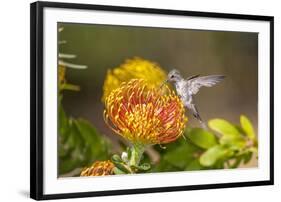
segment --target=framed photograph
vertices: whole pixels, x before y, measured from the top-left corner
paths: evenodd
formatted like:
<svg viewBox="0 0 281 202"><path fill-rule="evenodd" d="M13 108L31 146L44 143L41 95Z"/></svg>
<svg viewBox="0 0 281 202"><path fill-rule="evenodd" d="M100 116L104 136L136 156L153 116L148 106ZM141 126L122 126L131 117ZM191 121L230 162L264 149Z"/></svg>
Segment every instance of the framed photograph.
<svg viewBox="0 0 281 202"><path fill-rule="evenodd" d="M191 190L266 185L273 185L273 49L274 17L268 16L138 8L50 2L36 2L31 4L31 135L30 196L36 200L127 194Z"/></svg>

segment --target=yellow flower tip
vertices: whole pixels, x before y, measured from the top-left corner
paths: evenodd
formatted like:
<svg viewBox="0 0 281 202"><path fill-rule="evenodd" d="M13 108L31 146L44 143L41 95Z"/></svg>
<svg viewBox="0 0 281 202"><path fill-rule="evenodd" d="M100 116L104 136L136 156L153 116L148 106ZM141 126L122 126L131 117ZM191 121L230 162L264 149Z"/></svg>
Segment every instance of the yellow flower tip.
<svg viewBox="0 0 281 202"><path fill-rule="evenodd" d="M153 88L160 85L165 79L167 75L165 71L161 69L161 68L158 64L148 60L143 59L139 57L135 57L131 59L127 59L124 63L117 67L112 70L108 70L107 73L103 87L103 94L102 101L104 101L106 97L110 94L111 91L119 87L120 87L121 83L125 82L129 82L132 79L144 79L147 83L148 88Z"/></svg>
<svg viewBox="0 0 281 202"><path fill-rule="evenodd" d="M59 79L58 77L59 83L60 84L66 83L65 75L66 71L66 67L61 65L59 65L58 71L59 75L58 73L59 77L58 75Z"/></svg>
<svg viewBox="0 0 281 202"><path fill-rule="evenodd" d="M66 90L79 91L80 89L80 87L76 85L68 83L66 79L66 66L62 65L59 65L58 68L58 81L59 89L62 90Z"/></svg>
<svg viewBox="0 0 281 202"><path fill-rule="evenodd" d="M182 135L187 121L183 104L177 95L165 85L163 90L159 90L159 88L149 88L149 85L142 79L134 79L126 83L122 83L120 87L114 90L106 97L105 104L104 119L108 126L115 132L125 138L134 143L146 144L163 144L175 141L178 138Z"/></svg>
<svg viewBox="0 0 281 202"><path fill-rule="evenodd" d="M107 160L108 161L97 161L92 164L92 166L84 168L81 172L80 176L99 176L112 175L114 174L113 169L114 169L114 165L111 161Z"/></svg>

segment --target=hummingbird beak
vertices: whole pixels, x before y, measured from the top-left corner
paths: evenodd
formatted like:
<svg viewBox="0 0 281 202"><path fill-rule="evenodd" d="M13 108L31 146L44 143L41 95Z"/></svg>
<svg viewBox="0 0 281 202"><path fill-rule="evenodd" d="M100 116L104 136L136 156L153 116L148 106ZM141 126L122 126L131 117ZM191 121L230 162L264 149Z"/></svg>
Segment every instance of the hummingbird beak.
<svg viewBox="0 0 281 202"><path fill-rule="evenodd" d="M163 82L160 86L159 88L161 89L164 85L164 84L168 82L168 79L167 79L164 81Z"/></svg>

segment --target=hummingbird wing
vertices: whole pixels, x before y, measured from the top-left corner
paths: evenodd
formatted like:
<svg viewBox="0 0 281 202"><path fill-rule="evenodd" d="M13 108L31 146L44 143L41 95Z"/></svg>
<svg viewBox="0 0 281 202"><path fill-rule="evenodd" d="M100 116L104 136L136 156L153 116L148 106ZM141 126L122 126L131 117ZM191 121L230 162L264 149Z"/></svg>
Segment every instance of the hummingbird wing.
<svg viewBox="0 0 281 202"><path fill-rule="evenodd" d="M196 95L194 94L198 93L199 89L203 86L207 87L211 87L215 85L221 81L226 77L222 75L217 75L201 76L201 77L197 75L195 76L193 76L187 79L186 83L187 87L188 90L191 95Z"/></svg>

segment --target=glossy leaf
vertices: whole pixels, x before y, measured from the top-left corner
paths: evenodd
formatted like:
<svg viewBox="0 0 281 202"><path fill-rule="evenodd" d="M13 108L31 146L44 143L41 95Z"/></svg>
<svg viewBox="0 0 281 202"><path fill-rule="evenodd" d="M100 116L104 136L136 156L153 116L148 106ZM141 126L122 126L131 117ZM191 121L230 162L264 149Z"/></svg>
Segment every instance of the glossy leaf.
<svg viewBox="0 0 281 202"><path fill-rule="evenodd" d="M236 136L240 136L240 133L238 129L233 125L227 121L222 119L213 119L209 121L208 124L211 129L219 133L224 136L230 136L234 137Z"/></svg>
<svg viewBox="0 0 281 202"><path fill-rule="evenodd" d="M205 168L200 164L200 163L198 158L195 159L188 164L185 168L186 171L201 170Z"/></svg>
<svg viewBox="0 0 281 202"><path fill-rule="evenodd" d="M247 135L251 140L255 140L256 138L255 132L252 124L248 118L246 116L242 115L240 117L240 122L241 126L245 132L246 134L244 135Z"/></svg>
<svg viewBox="0 0 281 202"><path fill-rule="evenodd" d="M69 172L75 169L90 165L97 160L105 160L110 158L110 145L108 142L88 121L81 119L75 120L77 119L68 118L63 110L63 109L60 105L59 110L59 138L58 136L59 143L58 153L59 161L58 159L59 167L59 174L64 174Z"/></svg>
<svg viewBox="0 0 281 202"><path fill-rule="evenodd" d="M168 150L166 154L162 157L164 161L178 168L179 169L184 170L184 169L190 161L191 162L194 158L194 152L196 152L197 148L191 144L185 143L187 144L179 145L178 147L171 150Z"/></svg>
<svg viewBox="0 0 281 202"><path fill-rule="evenodd" d="M122 163L123 162L119 155L116 154L112 156L111 159L113 163Z"/></svg>
<svg viewBox="0 0 281 202"><path fill-rule="evenodd" d="M209 167L215 164L218 160L227 156L228 152L227 148L226 148L221 145L217 145L209 149L201 155L200 160L200 164L204 166Z"/></svg>
<svg viewBox="0 0 281 202"><path fill-rule="evenodd" d="M126 174L126 172L124 172L116 167L115 168L114 166L113 171L116 175L121 174Z"/></svg>
<svg viewBox="0 0 281 202"><path fill-rule="evenodd" d="M227 146L231 149L235 150L239 150L245 148L246 144L246 143L245 139L241 136L236 137L228 136L225 136L221 137L219 141L221 145L223 145Z"/></svg>
<svg viewBox="0 0 281 202"><path fill-rule="evenodd" d="M108 141L87 121L82 119L79 119L75 121L77 127L84 141L91 150L92 154L97 158L104 159L108 159L109 157L109 151L110 145Z"/></svg>
<svg viewBox="0 0 281 202"><path fill-rule="evenodd" d="M188 138L196 145L204 149L207 149L212 147L216 145L217 143L216 137L211 133L200 128L195 128L191 130L190 130L188 134Z"/></svg>
<svg viewBox="0 0 281 202"><path fill-rule="evenodd" d="M129 170L129 166L128 168L124 163L120 163L114 162L114 165L120 170L125 173L131 173L130 168Z"/></svg>

